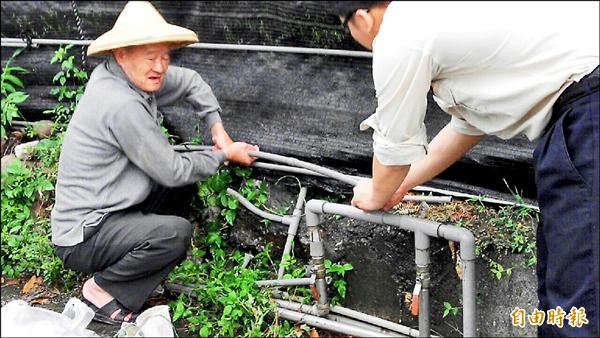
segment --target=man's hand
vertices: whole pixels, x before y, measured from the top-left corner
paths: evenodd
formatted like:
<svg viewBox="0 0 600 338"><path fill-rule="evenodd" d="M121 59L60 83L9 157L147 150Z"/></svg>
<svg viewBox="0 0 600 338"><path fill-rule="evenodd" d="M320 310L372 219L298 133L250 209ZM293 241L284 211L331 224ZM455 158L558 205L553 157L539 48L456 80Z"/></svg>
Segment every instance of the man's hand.
<svg viewBox="0 0 600 338"><path fill-rule="evenodd" d="M213 145L213 150L224 150L228 146L235 142L233 141L223 127L222 123L219 122L214 124L211 128L211 132Z"/></svg>
<svg viewBox="0 0 600 338"><path fill-rule="evenodd" d="M356 207L365 211L372 211L381 209L384 205L384 201L380 201L375 199L373 192L373 184L372 179L365 179L360 181L353 189L354 195L352 200L351 205Z"/></svg>
<svg viewBox="0 0 600 338"><path fill-rule="evenodd" d="M258 146L248 144L244 142L232 142L231 144L222 149L225 153L227 160L243 165L249 165L256 160L256 157L251 157L247 152L252 150L259 151Z"/></svg>

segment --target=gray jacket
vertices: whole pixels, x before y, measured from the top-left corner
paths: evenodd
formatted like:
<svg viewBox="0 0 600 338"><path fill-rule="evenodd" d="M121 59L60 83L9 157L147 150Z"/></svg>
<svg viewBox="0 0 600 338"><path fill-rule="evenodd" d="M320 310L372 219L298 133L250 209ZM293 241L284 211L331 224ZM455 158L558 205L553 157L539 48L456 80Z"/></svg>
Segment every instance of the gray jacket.
<svg viewBox="0 0 600 338"><path fill-rule="evenodd" d="M132 84L114 59L110 58L95 68L65 133L59 160L58 176L55 191L55 204L51 213L52 241L57 246L72 246L84 241L83 228L97 226L108 213L122 210L135 205L146 199L155 184L171 187L183 186L215 173L226 158L224 151L216 151L179 153L175 152L160 128L160 115L158 108L184 100L193 106L199 118L204 118L209 127L220 120L220 107L211 89L195 71L175 66L169 67L159 91L152 93L143 92Z"/></svg>

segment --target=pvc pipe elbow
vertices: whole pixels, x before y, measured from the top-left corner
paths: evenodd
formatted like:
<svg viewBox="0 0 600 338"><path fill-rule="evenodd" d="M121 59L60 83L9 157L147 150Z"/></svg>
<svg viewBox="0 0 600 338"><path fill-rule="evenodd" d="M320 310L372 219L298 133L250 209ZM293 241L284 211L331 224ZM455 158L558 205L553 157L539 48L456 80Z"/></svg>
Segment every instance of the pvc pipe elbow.
<svg viewBox="0 0 600 338"><path fill-rule="evenodd" d="M320 215L323 214L323 209L326 202L321 200L311 200L306 203L306 223L308 227L317 226L321 223L321 219Z"/></svg>
<svg viewBox="0 0 600 338"><path fill-rule="evenodd" d="M458 236L461 248L460 253L461 259L466 260L475 260L475 238L472 232L463 228L459 228Z"/></svg>

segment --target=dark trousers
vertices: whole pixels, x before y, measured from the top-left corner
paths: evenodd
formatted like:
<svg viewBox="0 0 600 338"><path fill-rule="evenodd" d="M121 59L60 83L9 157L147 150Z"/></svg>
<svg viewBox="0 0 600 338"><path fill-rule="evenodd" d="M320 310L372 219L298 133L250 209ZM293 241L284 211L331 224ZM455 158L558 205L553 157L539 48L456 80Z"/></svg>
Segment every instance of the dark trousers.
<svg viewBox="0 0 600 338"><path fill-rule="evenodd" d="M580 81L569 86L553 107L553 118L540 140L534 152L536 183L538 191L538 200L542 219L537 230L538 261L537 266L539 309L546 312L546 322L537 330L540 337L562 336L567 337L600 337L600 324L599 317L600 295L599 275L600 263L599 252L600 248L599 215L599 107L598 68L593 72ZM559 306L564 312L562 326L548 324L548 310L557 311ZM577 327L577 321L569 323L569 318L578 319L570 313L574 309L584 308L588 323Z"/></svg>
<svg viewBox="0 0 600 338"><path fill-rule="evenodd" d="M84 242L72 247L56 247L56 252L67 267L80 272L93 273L95 282L131 311L139 312L149 295L178 263L185 259L192 235L192 227L187 218L194 186L170 189L157 186L146 200L138 206L119 212L112 213L106 216L100 225L84 229Z"/></svg>

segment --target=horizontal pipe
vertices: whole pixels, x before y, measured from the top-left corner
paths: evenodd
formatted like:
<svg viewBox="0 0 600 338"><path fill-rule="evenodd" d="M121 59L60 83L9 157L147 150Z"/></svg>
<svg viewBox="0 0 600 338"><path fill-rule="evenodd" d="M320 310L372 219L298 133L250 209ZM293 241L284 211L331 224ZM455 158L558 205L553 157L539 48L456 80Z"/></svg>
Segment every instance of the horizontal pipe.
<svg viewBox="0 0 600 338"><path fill-rule="evenodd" d="M363 328L334 321L324 318L304 313L298 312L283 308L277 307L276 311L282 318L296 322L302 322L314 327L317 327L326 330L345 334L358 337L397 337L400 335L388 334L378 331L373 331Z"/></svg>
<svg viewBox="0 0 600 338"><path fill-rule="evenodd" d="M417 201L419 202L423 201L429 203L448 203L452 201L452 197L450 196L430 196L410 195L405 195L403 199L403 201Z"/></svg>
<svg viewBox="0 0 600 338"><path fill-rule="evenodd" d="M334 49L278 46L252 45L226 44L206 43L195 43L186 46L185 48L220 50L250 51L265 52L293 53L336 56L341 56L365 58L372 58L372 52ZM34 47L41 45L59 45L68 44L86 46L91 44L93 40L52 39L32 39L30 44ZM1 38L1 45L4 47L27 47L27 43L19 38Z"/></svg>
<svg viewBox="0 0 600 338"><path fill-rule="evenodd" d="M292 286L307 285L311 285L315 283L315 276L313 275L312 277L306 278L281 279L269 280L261 280L255 282L259 286Z"/></svg>
<svg viewBox="0 0 600 338"><path fill-rule="evenodd" d="M274 300L278 306L284 308L295 311L310 314L317 316L323 316L327 314L327 313L318 309L317 304L309 305L296 302L289 301L278 299L274 299Z"/></svg>
<svg viewBox="0 0 600 338"><path fill-rule="evenodd" d="M523 203L519 203L492 198L479 196L436 188L424 186L417 186L411 189L413 191L438 193L446 196L431 196L421 197L423 196L413 197L405 196L405 200L425 201L431 203L442 203L449 202L448 196L469 199L477 198L484 202L505 205L510 205L518 207L526 207L539 212L539 207L534 205ZM174 148L178 150L210 149L210 146L186 145L179 145ZM368 178L368 177L345 175L357 181ZM330 176L317 173L313 171L308 171L307 174L322 176ZM435 202L435 198L441 198L440 202ZM281 170L285 171L287 167L282 167ZM199 148L193 148L195 147L201 147ZM426 198L432 198L429 200Z"/></svg>
<svg viewBox="0 0 600 338"><path fill-rule="evenodd" d="M281 223L289 225L292 221L291 217L287 216L281 216L274 214L266 212L256 207L240 194L231 188L227 188L227 193L231 195L237 199L240 203L251 211L259 216L272 221Z"/></svg>
<svg viewBox="0 0 600 338"><path fill-rule="evenodd" d="M366 329L372 331L379 332L385 334L395 335L399 335L406 336L401 333L393 331L380 327L373 325L354 319L330 313L331 314L326 315L325 318L332 321Z"/></svg>
<svg viewBox="0 0 600 338"><path fill-rule="evenodd" d="M311 170L354 186L358 183L357 179L351 176L343 174L331 169L326 168L307 162L296 159L291 157L287 157L279 155L256 151L248 151L248 155L255 157L269 160L271 161L283 163L295 167L299 167Z"/></svg>
<svg viewBox="0 0 600 338"><path fill-rule="evenodd" d="M261 162L256 161L251 164L252 167L267 169L272 170L282 171L297 174L311 175L313 176L326 177L325 175L306 169L276 164Z"/></svg>
<svg viewBox="0 0 600 338"><path fill-rule="evenodd" d="M367 212L349 205L332 203L320 200L310 200L306 206L306 210L317 213L323 213L336 214L374 223L397 226L403 229L415 232L420 231L431 237L443 238L461 243L461 258L463 258L462 254L464 254L464 259L474 259L474 253L472 256L467 252L474 252L474 238L472 233L467 229L419 218L403 215L397 215L379 211Z"/></svg>
<svg viewBox="0 0 600 338"><path fill-rule="evenodd" d="M404 201L424 201L428 203L444 203L451 202L453 197L458 197L470 199L475 198L480 198L480 196L424 186L417 186L410 190L416 191L440 193L447 196L428 196L408 195L404 196ZM324 177L337 178L337 175L333 176L329 174L324 174L314 170L306 169L301 161L298 163L294 163L298 166L279 166L268 163L260 162L254 162L251 166L263 167L265 168L311 175ZM521 207L526 207L534 210L539 211L539 207L534 205L518 203L485 197L480 199L484 202ZM254 152L253 156L273 160L277 162L292 163L295 159L278 155L262 152ZM177 145L173 148L178 151L210 150L212 146L196 145ZM339 180L354 186L360 179L367 179L367 177L347 175L337 172L338 175L343 175L343 179ZM310 163L311 168L319 167L331 173L331 170Z"/></svg>
<svg viewBox="0 0 600 338"><path fill-rule="evenodd" d="M374 325L409 336L416 337L419 335L419 331L409 327L395 323L373 316L350 309L340 306L331 306L330 311L332 313L336 313L343 316L347 317L354 318L361 321L367 322Z"/></svg>
<svg viewBox="0 0 600 338"><path fill-rule="evenodd" d="M472 199L476 198L484 202L503 205L509 205L517 207L526 207L533 210L539 212L539 207L535 205L524 203L518 203L518 202L502 200L494 198L478 196L471 194L464 193L442 189L424 186L416 186L411 189L412 191L427 192L431 192L454 197L458 197L466 199Z"/></svg>

